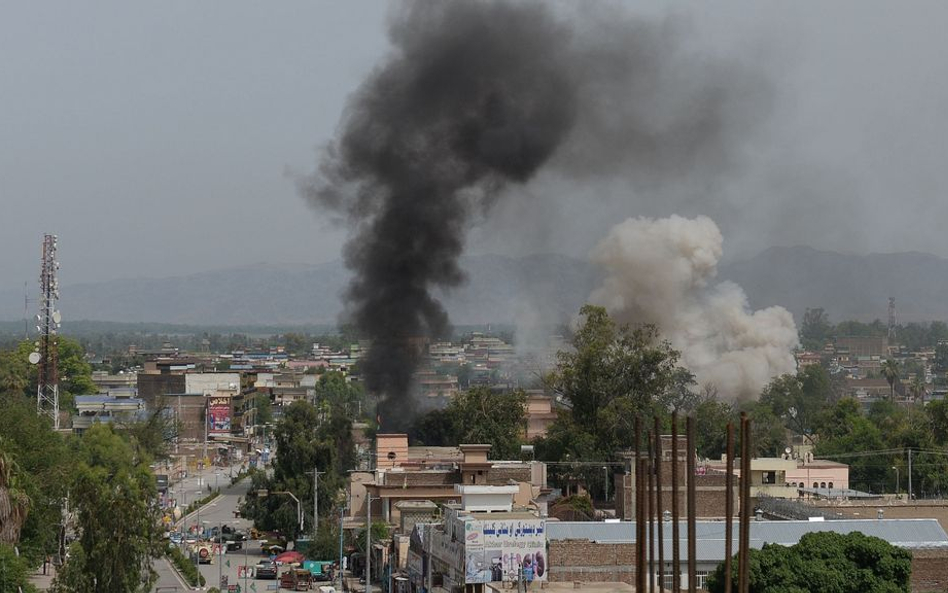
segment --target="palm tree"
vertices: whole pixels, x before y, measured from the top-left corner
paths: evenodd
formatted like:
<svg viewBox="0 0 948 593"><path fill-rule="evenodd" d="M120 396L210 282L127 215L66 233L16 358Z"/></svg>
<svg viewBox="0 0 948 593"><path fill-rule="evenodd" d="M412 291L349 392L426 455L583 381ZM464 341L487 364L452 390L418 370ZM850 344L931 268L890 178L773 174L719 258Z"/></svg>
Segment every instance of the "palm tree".
<svg viewBox="0 0 948 593"><path fill-rule="evenodd" d="M898 381L900 374L900 368L898 362L893 359L886 359L881 366L881 372L884 377L890 386L890 399L894 401L894 386Z"/></svg>
<svg viewBox="0 0 948 593"><path fill-rule="evenodd" d="M911 385L911 389L913 397L916 402L920 399L925 395L925 384L924 380L921 376L917 375L913 378Z"/></svg>
<svg viewBox="0 0 948 593"><path fill-rule="evenodd" d="M17 477L18 467L14 460L4 451L0 449L0 543L15 544L19 539L20 531L26 519L30 501L24 492L18 488L18 481Z"/></svg>

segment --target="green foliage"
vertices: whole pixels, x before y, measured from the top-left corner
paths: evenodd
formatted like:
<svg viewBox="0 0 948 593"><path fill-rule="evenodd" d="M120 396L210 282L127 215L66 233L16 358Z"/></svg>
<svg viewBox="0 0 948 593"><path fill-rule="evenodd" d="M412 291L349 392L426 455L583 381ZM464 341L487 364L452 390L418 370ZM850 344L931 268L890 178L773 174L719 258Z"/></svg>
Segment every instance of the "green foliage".
<svg viewBox="0 0 948 593"><path fill-rule="evenodd" d="M374 543L391 538L391 532L387 524L383 521L374 521L371 526L371 541ZM366 533L366 528L357 531L355 535L349 543L359 553L364 555L367 548Z"/></svg>
<svg viewBox="0 0 948 593"><path fill-rule="evenodd" d="M300 536L296 504L289 496L280 494L261 497L253 495L257 490L264 489L274 492L291 492L300 499L308 525L312 525L313 491L313 469L321 471L319 479L319 509L322 516L333 513L339 499L339 493L349 470L355 466L355 451L351 433L352 423L339 407L331 406L321 411L307 402L298 401L285 408L283 416L274 429L274 437L278 453L274 461L272 478L261 472L255 472L251 477L251 490L244 507L244 512L262 530L278 530L292 537Z"/></svg>
<svg viewBox="0 0 948 593"><path fill-rule="evenodd" d="M881 373L888 383L890 387L890 397L894 399L895 389L895 385L898 383L901 376L901 369L899 363L893 359L886 359L882 364L881 369Z"/></svg>
<svg viewBox="0 0 948 593"><path fill-rule="evenodd" d="M259 393L254 396L254 407L256 411L256 419L255 423L258 425L263 425L273 421L272 404L269 395L265 393Z"/></svg>
<svg viewBox="0 0 948 593"><path fill-rule="evenodd" d="M795 546L786 547L774 544L765 544L762 550L750 550L749 580L751 593L804 593L810 591L825 593L907 593L910 589L911 553L901 548L896 547L881 539L855 532L844 535L826 531L805 534ZM725 589L723 562L708 578L709 593L722 593ZM738 579L737 570L732 570L732 589L737 590Z"/></svg>
<svg viewBox="0 0 948 593"><path fill-rule="evenodd" d="M504 393L492 393L488 387L479 386L460 393L451 400L446 409L432 411L417 420L411 432L411 437L420 443L435 446L451 446L461 443L488 443L492 445L490 455L494 459L519 459L519 448L523 440L526 428L526 394L521 390Z"/></svg>
<svg viewBox="0 0 948 593"><path fill-rule="evenodd" d="M830 338L833 327L829 322L827 314L823 308L806 308L799 332L799 336L801 344L805 350L816 351L820 351Z"/></svg>
<svg viewBox="0 0 948 593"><path fill-rule="evenodd" d="M568 455L574 459L612 460L619 450L631 448L634 418L639 415L646 418L658 413L662 413L682 401L681 390L690 386L694 380L678 365L679 355L666 341L659 340L658 327L645 325L634 328L616 325L604 308L586 305L580 311L583 322L571 339L572 350L558 353L557 367L546 379L547 384L571 413L560 414L551 427L547 437L538 442L538 458L550 460L564 459Z"/></svg>
<svg viewBox="0 0 948 593"><path fill-rule="evenodd" d="M814 433L820 417L832 403L835 397L830 376L821 365L808 365L798 371L796 375L787 374L774 378L761 394L760 402L770 408L774 415L783 421L787 429L798 435L802 435L812 442Z"/></svg>
<svg viewBox="0 0 948 593"><path fill-rule="evenodd" d="M19 549L30 565L37 566L46 555L57 553L62 501L71 475L72 456L61 435L54 431L48 418L36 414L35 400L26 398L19 393L0 394L0 433L3 437L1 449L18 465L19 488L31 502L30 509L20 534Z"/></svg>
<svg viewBox="0 0 948 593"><path fill-rule="evenodd" d="M187 584L193 587L204 586L206 583L205 579L193 562L183 553L179 547L169 543L166 548L166 554L170 559Z"/></svg>
<svg viewBox="0 0 948 593"><path fill-rule="evenodd" d="M38 590L28 583L30 568L25 558L17 555L13 546L5 543L0 543L0 593L33 593Z"/></svg>
<svg viewBox="0 0 948 593"><path fill-rule="evenodd" d="M154 478L148 467L149 459L141 457L110 425L97 424L86 431L78 443L77 462L70 490L70 501L77 514L78 541L73 545L71 557L57 576L52 590L56 593L68 591L82 593L111 593L147 591L158 576L152 568L152 559L162 553L158 511L153 502L157 495Z"/></svg>
<svg viewBox="0 0 948 593"><path fill-rule="evenodd" d="M327 409L337 416L357 417L360 403L364 413L366 411L364 390L360 384L347 382L344 374L337 371L329 371L320 375L315 388L315 401L318 408Z"/></svg>

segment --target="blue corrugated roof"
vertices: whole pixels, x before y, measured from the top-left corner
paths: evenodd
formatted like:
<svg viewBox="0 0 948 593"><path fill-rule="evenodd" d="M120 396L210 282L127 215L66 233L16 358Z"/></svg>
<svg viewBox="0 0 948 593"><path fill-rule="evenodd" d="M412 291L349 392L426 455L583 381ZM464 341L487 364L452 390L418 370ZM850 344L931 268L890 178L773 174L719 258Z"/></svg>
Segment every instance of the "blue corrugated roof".
<svg viewBox="0 0 948 593"><path fill-rule="evenodd" d="M805 533L829 531L843 534L857 532L880 538L894 545L909 549L932 548L948 548L948 536L936 519L866 519L860 520L804 521L751 521L750 546L760 549L766 542L790 546L796 544ZM602 543L633 543L635 539L635 522L570 522L548 521L546 527L548 540L584 539ZM725 537L726 526L724 521L701 521L696 523L696 555L698 561L719 561L724 559ZM681 559L687 559L687 522L679 522ZM671 557L671 522L663 523L665 558ZM738 522L733 522L735 552L739 530Z"/></svg>

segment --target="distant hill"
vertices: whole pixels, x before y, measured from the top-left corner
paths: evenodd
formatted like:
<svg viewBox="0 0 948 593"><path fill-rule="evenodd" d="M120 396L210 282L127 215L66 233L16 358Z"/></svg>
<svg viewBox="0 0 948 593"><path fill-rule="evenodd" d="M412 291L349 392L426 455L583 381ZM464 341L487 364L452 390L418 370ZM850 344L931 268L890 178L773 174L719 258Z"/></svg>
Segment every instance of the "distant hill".
<svg viewBox="0 0 948 593"><path fill-rule="evenodd" d="M752 258L722 267L718 275L742 286L748 295L751 306L757 308L777 304L788 308L799 322L806 308L823 307L832 321L853 320L870 321L876 319L887 320L888 297L896 298L898 322L948 320L948 260L930 254L914 252L886 254L852 255L801 247L773 247Z"/></svg>
<svg viewBox="0 0 948 593"><path fill-rule="evenodd" d="M183 276L157 279L120 279L103 282L64 286L61 290L61 307L66 320L98 320L136 323L149 322L196 325L335 324L342 309L342 299L350 274L340 261L310 266L256 264ZM595 282L592 272L584 262L561 255L535 255L521 258L488 255L463 258L461 262L469 281L442 297L454 324L512 323L521 315L538 314L563 317L578 310ZM17 291L0 292L0 319L22 319L23 295Z"/></svg>
<svg viewBox="0 0 948 593"><path fill-rule="evenodd" d="M184 276L156 279L123 279L62 287L61 306L66 320L97 320L133 323L150 322L207 326L333 324L337 322L349 273L339 261L319 265L303 266L257 264ZM751 307L786 306L799 321L806 307L824 307L833 321L886 319L888 296L896 297L899 321L948 320L948 260L925 253L849 255L800 247L768 249L751 258L721 266L718 278L735 281L746 290ZM564 320L576 313L597 283L598 273L585 262L568 256L546 254L518 258L492 255L464 257L461 262L469 282L441 297L455 324L514 323L523 320ZM21 291L0 292L0 320L22 320L23 295Z"/></svg>

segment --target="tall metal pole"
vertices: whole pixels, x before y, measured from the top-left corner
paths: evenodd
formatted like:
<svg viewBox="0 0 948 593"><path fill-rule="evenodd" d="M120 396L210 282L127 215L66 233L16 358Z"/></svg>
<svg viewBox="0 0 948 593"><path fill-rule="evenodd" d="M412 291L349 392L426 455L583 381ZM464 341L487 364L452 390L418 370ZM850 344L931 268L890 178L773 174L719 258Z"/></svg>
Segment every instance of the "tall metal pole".
<svg viewBox="0 0 948 593"><path fill-rule="evenodd" d="M366 553L365 576L365 593L371 593L371 503L373 499L367 492L366 497L367 508L366 511Z"/></svg>
<svg viewBox="0 0 948 593"><path fill-rule="evenodd" d="M217 539L218 539L219 553L219 572L218 587L223 588L222 570L223 562L223 539L222 524L222 520L219 520L219 529Z"/></svg>
<svg viewBox="0 0 948 593"><path fill-rule="evenodd" d="M647 483L646 512L648 519L648 536L649 548L648 552L649 588L650 593L654 593L656 584L655 555L655 543L656 545L654 518L655 503L654 474L654 468L652 464L653 456L652 454L653 450L651 434L647 436L648 446L648 464Z"/></svg>
<svg viewBox="0 0 948 593"><path fill-rule="evenodd" d="M680 574L681 570L680 561L680 544L679 511L680 505L678 481L679 477L678 466L678 423L677 412L672 412L672 502L671 506L672 518L672 544L673 588L674 593L680 593Z"/></svg>
<svg viewBox="0 0 948 593"><path fill-rule="evenodd" d="M912 455L913 451L911 447L908 450L908 501L911 503L913 499L912 470Z"/></svg>
<svg viewBox="0 0 948 593"><path fill-rule="evenodd" d="M314 489L313 493L314 499L314 520L313 525L314 531L313 538L315 542L318 531L318 476L319 474L318 470L318 466L314 466Z"/></svg>
<svg viewBox="0 0 948 593"><path fill-rule="evenodd" d="M732 585L733 530L734 498L734 476L733 472L734 452L734 426L730 421L727 426L726 459L726 475L725 480L726 484L725 507L726 520L725 529L725 593L731 593Z"/></svg>
<svg viewBox="0 0 948 593"><path fill-rule="evenodd" d="M654 416L654 436L655 440L654 459L654 468L656 488L655 489L655 498L656 502L654 513L657 518L658 578L659 587L664 590L664 547L663 514L662 493L663 489L662 470L662 452L660 422L658 416Z"/></svg>
<svg viewBox="0 0 948 593"><path fill-rule="evenodd" d="M749 542L750 520L751 510L750 505L751 453L751 423L745 411L741 415L742 432L741 455L741 467L740 526L739 561L739 593L749 593Z"/></svg>
<svg viewBox="0 0 948 593"><path fill-rule="evenodd" d="M687 438L687 511L688 533L688 593L696 593L697 589L696 564L696 493L695 476L696 472L695 429L694 417L689 415L686 422Z"/></svg>
<svg viewBox="0 0 948 593"><path fill-rule="evenodd" d="M641 417L636 417L634 433L635 476L636 494L635 498L636 514L636 591L642 592L646 591L646 573L647 569L645 555L645 526L644 499L644 489L645 469L640 454L642 427Z"/></svg>
<svg viewBox="0 0 948 593"><path fill-rule="evenodd" d="M345 507L340 506L339 538L339 591L343 592L343 586L344 564L343 560L344 556L343 544L344 526L344 513Z"/></svg>

